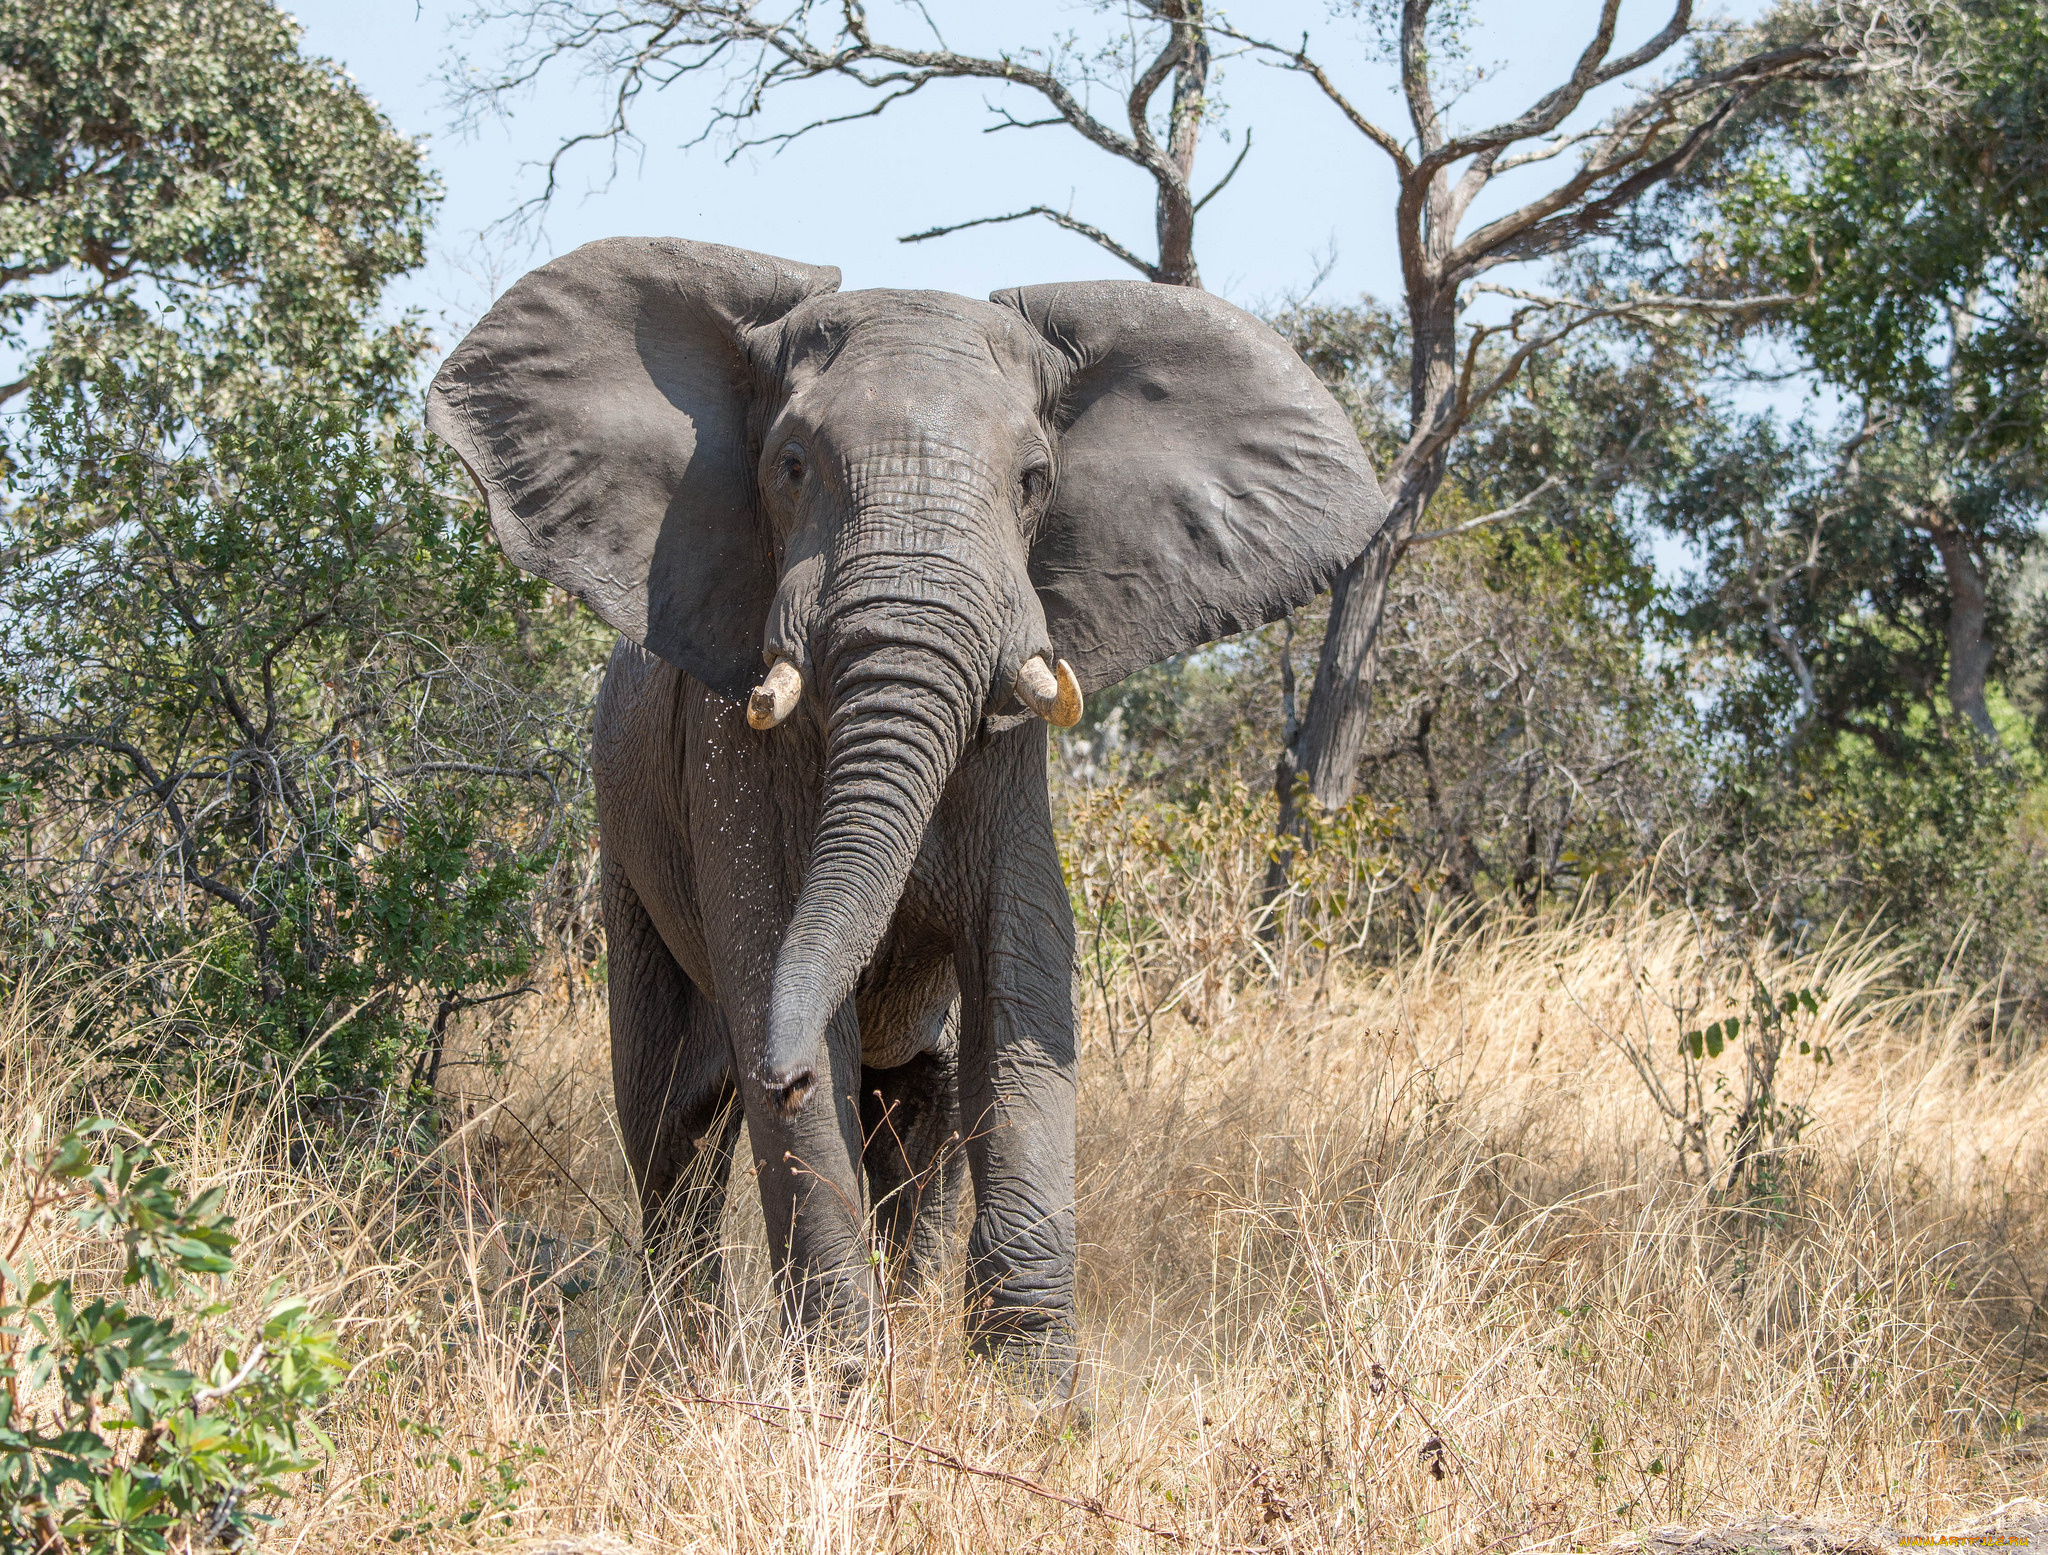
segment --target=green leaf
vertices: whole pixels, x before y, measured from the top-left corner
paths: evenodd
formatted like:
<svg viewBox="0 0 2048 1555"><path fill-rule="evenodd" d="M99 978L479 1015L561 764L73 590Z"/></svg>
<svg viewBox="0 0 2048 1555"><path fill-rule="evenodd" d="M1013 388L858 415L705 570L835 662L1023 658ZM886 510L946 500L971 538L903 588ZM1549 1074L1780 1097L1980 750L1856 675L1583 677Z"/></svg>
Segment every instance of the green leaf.
<svg viewBox="0 0 2048 1555"><path fill-rule="evenodd" d="M46 1169L50 1176L73 1181L86 1176L93 1170L95 1164L87 1138L82 1130L74 1128L63 1137L49 1159Z"/></svg>

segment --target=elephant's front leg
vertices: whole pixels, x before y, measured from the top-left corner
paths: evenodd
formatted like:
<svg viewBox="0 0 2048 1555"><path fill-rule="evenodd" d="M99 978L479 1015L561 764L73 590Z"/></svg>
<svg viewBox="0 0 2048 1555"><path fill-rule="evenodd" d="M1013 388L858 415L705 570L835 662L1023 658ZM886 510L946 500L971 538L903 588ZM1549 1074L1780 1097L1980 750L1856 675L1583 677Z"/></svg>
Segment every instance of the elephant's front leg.
<svg viewBox="0 0 2048 1555"><path fill-rule="evenodd" d="M1074 1181L1076 1063L1071 996L1073 921L1040 786L1036 813L1010 829L991 862L982 932L957 951L963 986L963 1036L960 1061L961 1113L977 1207L969 1243L968 1328L973 1348L1021 1369L1033 1388L1054 1393L1068 1387L1074 1362Z"/></svg>
<svg viewBox="0 0 2048 1555"><path fill-rule="evenodd" d="M806 760L816 762L815 732L800 719L764 734L747 728L742 711L695 687L690 828L699 874L717 893L704 903L704 935L717 995L731 1035L735 1073L748 1126L751 1159L787 1321L795 1331L834 1348L866 1345L874 1329L878 1293L867 1243L860 1171L860 1040L851 999L828 1024L817 1091L794 1116L787 1115L759 1080L775 959L801 887L801 844L810 819L801 780Z"/></svg>
<svg viewBox="0 0 2048 1555"><path fill-rule="evenodd" d="M875 1336L878 1289L866 1231L863 1186L858 1168L862 1141L859 1095L862 1073L857 1026L849 1000L827 1028L825 1066L817 1091L794 1117L785 1115L759 1083L742 1083L752 1155L767 1233L789 1326L827 1349L843 1352L863 1349ZM744 1038L735 1044L746 1072L753 1072Z"/></svg>

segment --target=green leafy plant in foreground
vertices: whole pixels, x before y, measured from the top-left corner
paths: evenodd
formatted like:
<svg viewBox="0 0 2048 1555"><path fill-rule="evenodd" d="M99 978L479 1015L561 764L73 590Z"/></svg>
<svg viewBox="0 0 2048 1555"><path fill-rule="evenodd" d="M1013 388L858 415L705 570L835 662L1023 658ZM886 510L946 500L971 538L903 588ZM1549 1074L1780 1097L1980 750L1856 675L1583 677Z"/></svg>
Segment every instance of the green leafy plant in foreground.
<svg viewBox="0 0 2048 1555"><path fill-rule="evenodd" d="M209 1366L193 1368L193 1336L179 1326L222 1315L206 1286L232 1273L235 1239L217 1187L188 1200L145 1143L122 1144L113 1123L99 1119L72 1128L40 1160L10 1159L24 1190L18 1215L0 1234L0 1517L0 1555L121 1555L240 1542L310 1461L304 1446L322 1439L302 1417L334 1387L345 1370L330 1333L295 1296L274 1302L256 1333L229 1332ZM156 1312L107 1295L82 1296L72 1277L40 1278L23 1250L37 1225L67 1213L85 1233L119 1249L121 1292L146 1288Z"/></svg>
<svg viewBox="0 0 2048 1555"><path fill-rule="evenodd" d="M1752 964L1749 968L1752 989L1748 1014L1727 1014L1701 1028L1686 1030L1680 1038L1680 1062L1686 1065L1685 1093L1698 1099L1698 1119L1692 1126L1705 1165L1704 1139L1711 1120L1721 1110L1730 1114L1723 1168L1730 1194L1746 1188L1751 1197L1774 1194L1783 1152L1797 1144L1812 1115L1803 1104L1787 1100L1780 1091L1780 1061L1794 1051L1821 1066L1834 1063L1833 1049L1811 1032L1808 1022L1820 1015L1827 991L1809 986L1774 993ZM1715 1075L1714 1087L1727 1104L1725 1109L1708 1106L1701 1065L1720 1057L1725 1049L1739 1054L1742 1062L1742 1093L1738 1104L1726 1073Z"/></svg>

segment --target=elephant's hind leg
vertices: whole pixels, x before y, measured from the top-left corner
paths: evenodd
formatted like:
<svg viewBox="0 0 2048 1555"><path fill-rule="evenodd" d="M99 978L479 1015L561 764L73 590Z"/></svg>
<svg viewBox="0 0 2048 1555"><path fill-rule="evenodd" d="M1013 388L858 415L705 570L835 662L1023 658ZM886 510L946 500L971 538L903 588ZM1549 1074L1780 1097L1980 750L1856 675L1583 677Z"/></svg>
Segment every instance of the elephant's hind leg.
<svg viewBox="0 0 2048 1555"><path fill-rule="evenodd" d="M730 1040L721 1011L676 964L622 870L608 864L604 881L613 1080L621 1133L641 1206L643 1247L657 1284L682 1280L691 1293L706 1301L715 1297L719 1283L718 1231L742 1113L732 1078Z"/></svg>
<svg viewBox="0 0 2048 1555"><path fill-rule="evenodd" d="M911 1294L942 1273L964 1188L965 1158L960 1139L956 1052L922 1052L900 1066L864 1070L861 1101L863 1159L876 1226L895 1294Z"/></svg>

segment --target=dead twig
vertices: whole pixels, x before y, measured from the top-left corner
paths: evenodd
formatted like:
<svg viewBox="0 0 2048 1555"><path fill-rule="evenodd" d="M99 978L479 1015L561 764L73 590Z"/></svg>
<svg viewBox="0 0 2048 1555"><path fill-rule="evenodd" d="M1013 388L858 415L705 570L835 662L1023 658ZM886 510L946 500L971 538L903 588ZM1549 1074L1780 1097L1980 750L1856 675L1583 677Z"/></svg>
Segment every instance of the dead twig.
<svg viewBox="0 0 2048 1555"><path fill-rule="evenodd" d="M783 1417L803 1416L844 1425L896 1446L922 1455L928 1464L966 1475L1006 1484L1035 1496L1172 1543L1186 1543L1186 1536L1179 1531L1136 1520L1111 1510L1094 1496L1072 1496L1013 1472L966 1460L955 1453L833 1411L775 1404L759 1400L695 1393L690 1396L698 1403L750 1413L764 1424L774 1424L786 1430L800 1430Z"/></svg>

